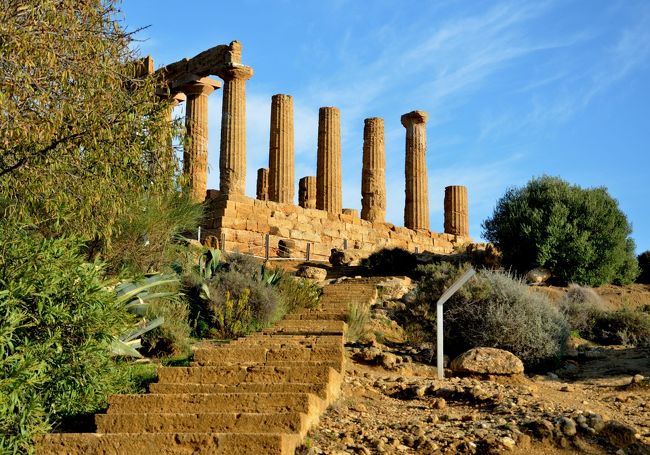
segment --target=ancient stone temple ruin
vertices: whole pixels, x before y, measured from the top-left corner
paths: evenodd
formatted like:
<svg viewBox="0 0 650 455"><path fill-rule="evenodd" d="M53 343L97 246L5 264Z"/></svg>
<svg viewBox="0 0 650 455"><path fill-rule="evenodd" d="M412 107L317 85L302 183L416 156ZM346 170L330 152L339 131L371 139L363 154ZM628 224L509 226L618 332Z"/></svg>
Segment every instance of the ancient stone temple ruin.
<svg viewBox="0 0 650 455"><path fill-rule="evenodd" d="M186 136L183 165L188 191L194 200L205 201L208 212L201 238L226 250L285 255L290 244L293 257L327 259L332 248L350 248L371 251L386 247L401 247L412 251L450 253L454 246L469 241L467 188L460 186L447 186L444 195L444 233L429 232L429 202L426 160L426 112L415 110L400 116L405 130L405 189L404 228L385 223L386 201L384 119L374 117L364 121L361 180L361 211L342 207L341 116L337 107L320 107L318 120L317 167L316 176L303 176L296 182L294 161L294 112L292 95L276 94L271 99L271 110L268 167L257 170L256 198L245 196L246 162L246 81L252 77L253 69L241 63L241 43L234 41L228 45L219 45L195 56L166 66L157 71L163 82L158 94L169 102L170 112L173 105L186 100ZM223 86L223 100L219 164L220 190L207 190L208 126L208 96ZM298 205L294 204L296 183L298 183ZM224 82L209 77L217 76Z"/></svg>

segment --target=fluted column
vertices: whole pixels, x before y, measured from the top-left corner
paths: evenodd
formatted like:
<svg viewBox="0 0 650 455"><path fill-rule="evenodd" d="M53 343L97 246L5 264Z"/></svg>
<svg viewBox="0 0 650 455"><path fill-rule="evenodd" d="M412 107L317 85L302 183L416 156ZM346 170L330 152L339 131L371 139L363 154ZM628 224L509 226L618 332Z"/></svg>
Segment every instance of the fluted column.
<svg viewBox="0 0 650 455"><path fill-rule="evenodd" d="M295 191L294 172L294 130L293 99L290 95L277 94L272 97L271 112L269 155L269 200L284 203L293 203Z"/></svg>
<svg viewBox="0 0 650 455"><path fill-rule="evenodd" d="M187 179L186 183L191 199L198 202L203 202L206 196L207 184L208 138L208 95L221 86L220 82L207 78L202 78L183 87L183 91L187 97L185 122L186 128L186 137L183 156L183 172Z"/></svg>
<svg viewBox="0 0 650 455"><path fill-rule="evenodd" d="M269 184L269 168L260 168L257 172L256 196L258 200L269 200L268 194Z"/></svg>
<svg viewBox="0 0 650 455"><path fill-rule="evenodd" d="M316 176L307 176L300 179L299 184L299 205L304 208L312 209L316 209Z"/></svg>
<svg viewBox="0 0 650 455"><path fill-rule="evenodd" d="M231 63L228 67L221 69L219 75L224 81L224 88L222 112L220 158L220 191L224 194L244 194L245 190L246 168L246 107L245 86L246 82L253 74L252 68L236 63Z"/></svg>
<svg viewBox="0 0 650 455"><path fill-rule="evenodd" d="M317 163L317 191L316 208L333 213L341 213L342 209L341 172L341 149L340 126L340 110L335 107L321 107L319 112Z"/></svg>
<svg viewBox="0 0 650 455"><path fill-rule="evenodd" d="M412 229L429 229L428 182L426 164L426 122L429 115L423 111L413 111L401 116L401 123L406 129L406 147L405 170L406 185L405 190L406 196L404 218L405 227Z"/></svg>
<svg viewBox="0 0 650 455"><path fill-rule="evenodd" d="M464 186L448 186L445 188L444 207L444 232L460 236L469 237L468 208L468 201L467 188Z"/></svg>
<svg viewBox="0 0 650 455"><path fill-rule="evenodd" d="M386 204L385 163L384 120L380 118L369 118L364 120L363 162L362 166L362 205L361 218L373 222L385 222Z"/></svg>

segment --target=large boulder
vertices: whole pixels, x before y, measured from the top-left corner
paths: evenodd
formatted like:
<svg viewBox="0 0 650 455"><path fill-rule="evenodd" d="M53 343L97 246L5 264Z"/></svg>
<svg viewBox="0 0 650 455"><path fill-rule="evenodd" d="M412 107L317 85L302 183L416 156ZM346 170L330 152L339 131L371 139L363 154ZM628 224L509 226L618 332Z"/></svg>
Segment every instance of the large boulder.
<svg viewBox="0 0 650 455"><path fill-rule="evenodd" d="M327 274L327 270L323 268L311 266L307 266L303 265L296 271L296 276L317 281L322 281L326 279Z"/></svg>
<svg viewBox="0 0 650 455"><path fill-rule="evenodd" d="M534 285L538 285L542 284L548 280L552 276L551 272L547 269L543 268L536 268L529 271L526 275L526 280L529 284Z"/></svg>
<svg viewBox="0 0 650 455"><path fill-rule="evenodd" d="M480 347L471 349L460 355L452 361L450 367L455 373L470 374L493 375L509 375L522 374L524 370L523 362L515 355L507 351L495 348L485 347Z"/></svg>
<svg viewBox="0 0 650 455"><path fill-rule="evenodd" d="M329 260L330 263L335 266L355 266L359 265L363 256L361 252L357 250L345 250L341 249L333 248L330 255Z"/></svg>

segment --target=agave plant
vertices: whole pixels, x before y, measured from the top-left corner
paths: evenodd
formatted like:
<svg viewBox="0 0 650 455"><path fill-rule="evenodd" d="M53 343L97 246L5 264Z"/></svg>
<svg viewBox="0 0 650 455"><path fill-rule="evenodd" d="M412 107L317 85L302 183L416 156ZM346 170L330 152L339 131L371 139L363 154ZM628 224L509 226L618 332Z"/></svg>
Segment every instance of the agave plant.
<svg viewBox="0 0 650 455"><path fill-rule="evenodd" d="M163 324L165 318L159 317L147 321L146 316L151 301L156 299L167 298L175 296L177 292L152 292L152 288L178 283L178 278L173 275L164 275L160 274L147 277L143 281L122 283L115 288L117 303L124 306L129 312L141 318L135 327L114 338L111 345L111 350L114 355L130 356L140 358L144 357L136 350L142 346L140 337L145 333Z"/></svg>

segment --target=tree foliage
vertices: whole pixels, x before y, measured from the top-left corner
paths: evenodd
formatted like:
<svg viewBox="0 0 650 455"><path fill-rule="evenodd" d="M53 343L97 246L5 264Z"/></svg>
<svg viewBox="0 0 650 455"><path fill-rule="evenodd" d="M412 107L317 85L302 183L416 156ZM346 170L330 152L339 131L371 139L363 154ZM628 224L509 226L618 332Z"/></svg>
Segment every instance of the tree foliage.
<svg viewBox="0 0 650 455"><path fill-rule="evenodd" d="M555 177L544 176L530 181L524 188L510 188L499 201L492 216L483 223L484 237L495 244L503 253L503 264L520 273L539 267L549 268L560 280L594 286L613 282L622 284L632 282L638 273L637 259L634 255L634 243L630 236L632 229L624 213L619 209L617 201L610 196L604 187L584 189Z"/></svg>
<svg viewBox="0 0 650 455"><path fill-rule="evenodd" d="M171 186L176 165L174 157L163 138L170 138L171 129L165 120L166 104L155 97L155 78L143 75L142 65L129 47L130 35L120 27L115 0L40 0L22 1L0 0L0 150L0 197L6 216L30 218L45 234L75 233L89 239L110 239L117 217L128 213L129 206L147 186L163 192Z"/></svg>

